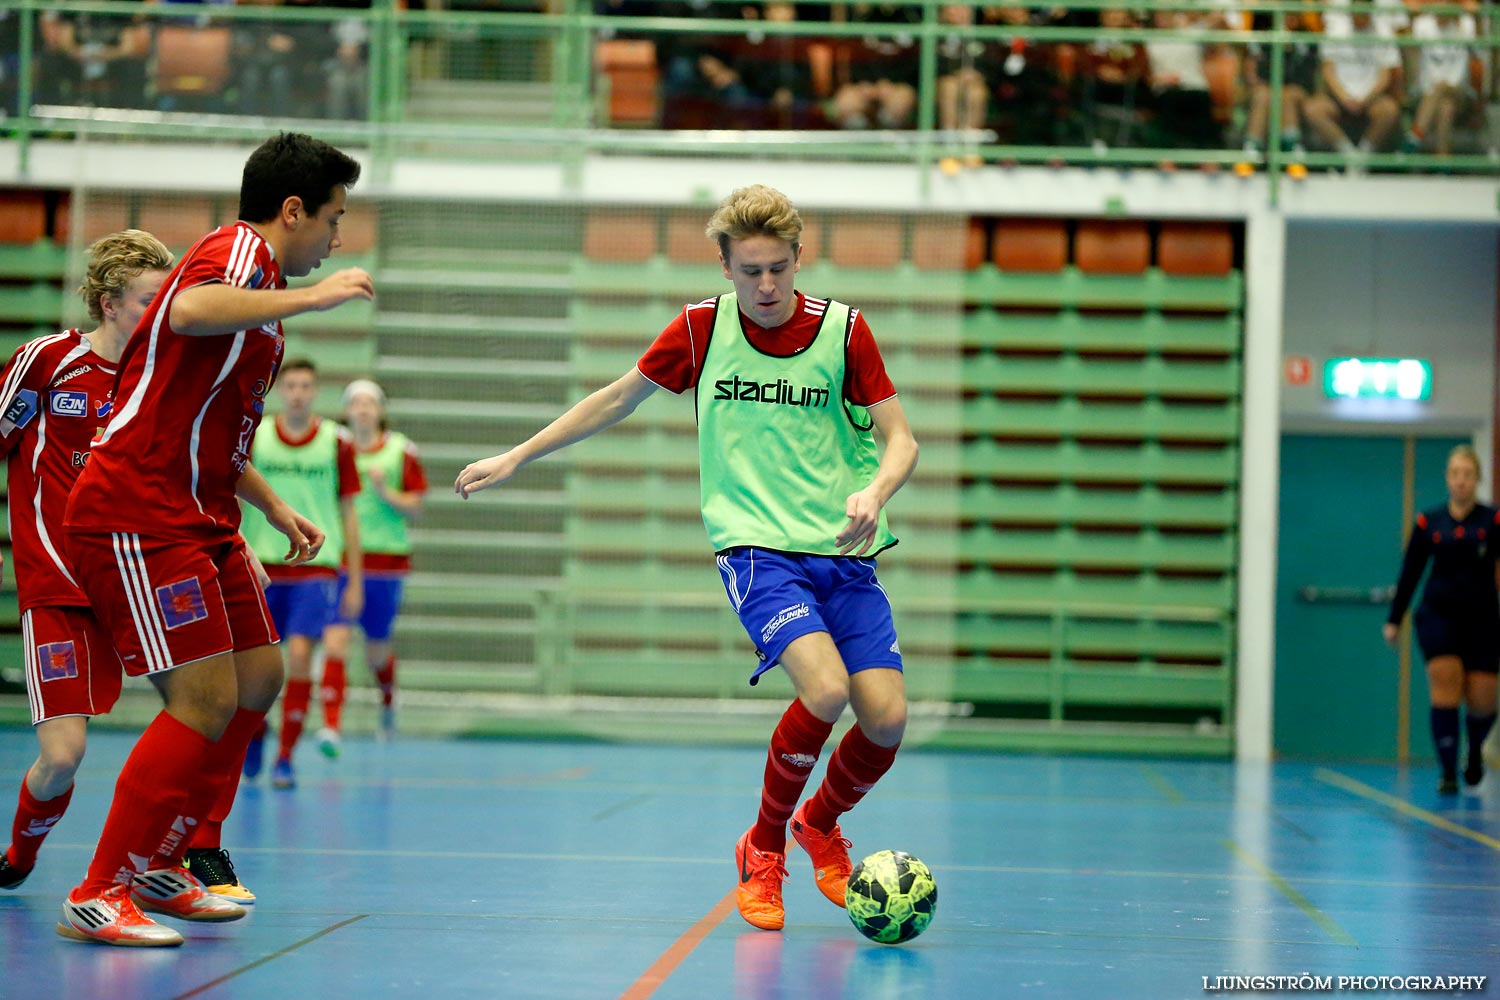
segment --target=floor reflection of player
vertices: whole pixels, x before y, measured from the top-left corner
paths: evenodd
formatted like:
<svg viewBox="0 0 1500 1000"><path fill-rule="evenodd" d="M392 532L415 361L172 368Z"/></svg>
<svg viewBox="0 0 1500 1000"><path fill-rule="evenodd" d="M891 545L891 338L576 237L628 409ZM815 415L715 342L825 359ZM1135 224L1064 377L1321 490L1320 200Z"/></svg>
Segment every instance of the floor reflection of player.
<svg viewBox="0 0 1500 1000"><path fill-rule="evenodd" d="M1475 500L1481 466L1473 448L1461 445L1451 452L1446 469L1448 503L1419 514L1411 531L1396 590L1382 635L1390 645L1396 645L1400 625L1429 562L1432 568L1414 617L1418 642L1427 661L1432 734L1441 770L1439 793L1452 794L1458 792L1459 706L1462 701L1467 707L1468 762L1463 775L1468 786L1477 785L1483 778L1482 747L1496 714L1497 672L1500 668L1500 602L1497 598L1497 511Z"/></svg>

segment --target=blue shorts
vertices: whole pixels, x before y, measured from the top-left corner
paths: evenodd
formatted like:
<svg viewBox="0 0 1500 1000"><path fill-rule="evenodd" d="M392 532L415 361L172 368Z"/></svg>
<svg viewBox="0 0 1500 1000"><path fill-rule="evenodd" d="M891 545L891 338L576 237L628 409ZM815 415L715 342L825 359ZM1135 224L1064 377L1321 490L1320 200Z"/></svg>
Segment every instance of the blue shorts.
<svg viewBox="0 0 1500 1000"><path fill-rule="evenodd" d="M364 599L362 611L357 621L344 620L337 612L348 584L348 577L341 572L338 582L338 601L335 605L335 615L340 625L358 625L367 640L386 641L391 637L394 621L400 609L403 592L403 578L398 576L365 576L364 581Z"/></svg>
<svg viewBox="0 0 1500 1000"><path fill-rule="evenodd" d="M718 555L718 567L730 601L755 646L760 662L749 681L753 686L764 672L777 664L785 648L795 639L814 632L828 632L850 673L877 667L903 668L889 600L877 579L874 558L836 557L785 553L745 547L727 550Z"/></svg>
<svg viewBox="0 0 1500 1000"><path fill-rule="evenodd" d="M283 636L298 635L320 641L325 627L333 621L336 611L336 584L333 578L314 577L281 582L273 581L265 589L265 598L278 632Z"/></svg>

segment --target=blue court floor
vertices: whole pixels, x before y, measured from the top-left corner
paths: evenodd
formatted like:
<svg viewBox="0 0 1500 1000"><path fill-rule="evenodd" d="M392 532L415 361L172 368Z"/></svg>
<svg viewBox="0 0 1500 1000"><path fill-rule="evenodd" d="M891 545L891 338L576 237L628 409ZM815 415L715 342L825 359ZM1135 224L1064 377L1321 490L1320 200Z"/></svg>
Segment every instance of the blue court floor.
<svg viewBox="0 0 1500 1000"><path fill-rule="evenodd" d="M61 896L83 872L130 734L97 731L70 812L52 834L33 877L15 893L0 893L0 995L18 1000L174 998L661 998L1142 998L1205 997L1220 976L1500 976L1500 782L1445 802L1435 795L1433 773L1364 765L1283 764L1257 769L1220 762L910 751L845 825L857 858L881 848L902 848L929 862L941 892L928 933L900 948L867 943L814 888L807 859L792 848L785 932L754 931L731 910L732 844L754 816L763 750L552 742L351 740L337 763L304 749L295 792L246 785L225 832L243 880L261 897L248 919L224 926L177 925L189 939L180 950L115 949L68 942L53 933ZM1 796L7 825L13 786L34 754L29 730L0 729ZM1363 996L1404 995L1408 990L1365 990Z"/></svg>

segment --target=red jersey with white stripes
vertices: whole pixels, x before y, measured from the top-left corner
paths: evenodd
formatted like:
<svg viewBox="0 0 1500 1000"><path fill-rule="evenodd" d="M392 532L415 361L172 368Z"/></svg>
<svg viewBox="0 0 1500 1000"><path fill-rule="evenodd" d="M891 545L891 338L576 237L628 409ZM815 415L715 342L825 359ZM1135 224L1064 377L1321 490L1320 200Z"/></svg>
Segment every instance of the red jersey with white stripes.
<svg viewBox="0 0 1500 1000"><path fill-rule="evenodd" d="M7 457L8 515L12 546L12 569L17 585L20 611L47 606L88 606L63 555L62 523L70 491L89 458L91 443L102 430L108 415L116 374L115 364L96 355L80 330L73 329L27 342L14 353L0 376L0 453Z"/></svg>
<svg viewBox="0 0 1500 1000"><path fill-rule="evenodd" d="M71 496L64 522L72 532L137 532L156 537L222 540L235 535L241 518L235 488L246 466L255 430L261 420L265 398L283 358L283 331L279 321L225 335L190 336L177 333L170 325L171 306L181 291L211 282L249 289L281 289L286 283L269 247L251 225L239 221L208 234L186 254L156 296L122 356L112 416Z"/></svg>
<svg viewBox="0 0 1500 1000"><path fill-rule="evenodd" d="M674 393L681 393L696 386L700 376L714 322L716 298L687 306L663 331L637 363L638 370L653 383ZM851 309L851 319L846 335L846 400L867 408L897 395L869 327L860 311ZM817 335L828 302L796 292L797 303L790 319L778 327L764 328L740 314L740 324L752 347L772 355L789 356L806 348Z"/></svg>

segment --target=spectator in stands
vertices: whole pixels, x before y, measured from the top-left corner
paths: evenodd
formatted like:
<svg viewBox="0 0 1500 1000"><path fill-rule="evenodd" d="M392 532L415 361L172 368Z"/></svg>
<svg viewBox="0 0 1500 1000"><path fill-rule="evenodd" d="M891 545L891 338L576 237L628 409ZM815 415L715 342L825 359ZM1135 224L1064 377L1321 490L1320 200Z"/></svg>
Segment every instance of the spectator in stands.
<svg viewBox="0 0 1500 1000"><path fill-rule="evenodd" d="M1304 107L1307 124L1325 145L1351 156L1350 170L1359 172L1363 155L1386 148L1399 122L1400 106L1394 92L1401 61L1396 45L1353 44L1332 41L1323 43L1321 69L1325 92L1310 97ZM1352 39L1381 37L1373 20L1370 0L1351 0L1349 20Z"/></svg>
<svg viewBox="0 0 1500 1000"><path fill-rule="evenodd" d="M239 112L246 115L285 116L291 108L293 116L316 117L328 111L329 95L326 75L338 60L337 28L327 21L292 19L280 20L239 20L233 26ZM314 0L239 0L247 5L296 7L331 6ZM341 73L338 86L347 88L346 75Z"/></svg>
<svg viewBox="0 0 1500 1000"><path fill-rule="evenodd" d="M1282 15L1285 30L1304 34L1304 38L1286 46L1283 51L1279 146L1282 152L1300 154L1303 148L1301 125L1304 103L1316 91L1320 67L1318 48L1311 34L1306 14L1288 13ZM1272 96L1270 84L1272 51L1268 44L1250 43L1245 65L1250 101L1246 130L1245 152L1257 160L1267 148L1267 134ZM1269 30L1272 14L1256 14L1255 30Z"/></svg>
<svg viewBox="0 0 1500 1000"><path fill-rule="evenodd" d="M326 91L325 117L336 120L362 120L368 116L369 90L369 74L367 56L369 37L368 23L364 18L350 17L332 23L329 27L333 43L333 52L324 62L323 69ZM323 5L369 9L369 0L324 0Z"/></svg>
<svg viewBox="0 0 1500 1000"><path fill-rule="evenodd" d="M831 117L838 127L849 129L871 128L902 129L911 127L915 116L919 55L915 36L909 33L877 34L872 33L839 46L836 57L836 87L831 104ZM852 21L878 26L881 30L899 32L902 27L919 25L922 17L920 9L900 4L875 4L857 3L848 12Z"/></svg>
<svg viewBox="0 0 1500 1000"><path fill-rule="evenodd" d="M1476 37L1476 23L1472 14L1452 12L1423 12L1412 23L1412 35L1425 41L1419 51L1413 89L1419 98L1413 124L1406 138L1405 148L1413 152L1428 148L1441 156L1452 153L1454 125L1475 109L1478 97L1470 85L1471 42Z"/></svg>
<svg viewBox="0 0 1500 1000"><path fill-rule="evenodd" d="M939 11L940 22L958 30L940 37L938 42L936 92L938 128L945 130L978 130L985 126L989 113L991 87L989 81L998 73L997 56L999 45L971 37L970 32L975 20L975 8L951 3ZM952 172L960 165L977 167L984 161L976 152L956 160L946 157L941 164L945 171Z"/></svg>
<svg viewBox="0 0 1500 1000"><path fill-rule="evenodd" d="M0 12L0 114L13 115L18 114L18 80L20 69L20 17L17 11L5 10Z"/></svg>
<svg viewBox="0 0 1500 1000"><path fill-rule="evenodd" d="M811 128L824 125L814 83L809 39L757 30L753 28L747 31L737 56L736 71L752 95L757 114L752 116L751 125L780 129ZM763 21L767 23L788 23L797 20L796 4L782 0L772 0L757 6L745 6L743 15L747 21Z"/></svg>
<svg viewBox="0 0 1500 1000"><path fill-rule="evenodd" d="M139 108L146 105L146 64L151 48L151 28L145 17L137 15L43 11L39 17L40 55L37 88L38 103L76 104L106 107Z"/></svg>
<svg viewBox="0 0 1500 1000"><path fill-rule="evenodd" d="M1060 115L1065 99L1056 65L1058 55L1057 46L1017 36L996 40L994 75L988 80L994 100L991 121L1000 132L1000 141L1028 145L1050 144L1059 141ZM983 25L1022 28L1037 24L1054 23L1055 13L1033 12L1025 6L1004 5L984 7L981 17Z"/></svg>
<svg viewBox="0 0 1500 1000"><path fill-rule="evenodd" d="M1090 118L1089 137L1093 142L1123 146L1132 144L1135 128L1139 122L1138 89L1149 77L1150 68L1149 57L1144 47L1137 42L1103 36L1092 41L1083 51L1084 102ZM1120 30L1135 29L1138 23L1133 13L1126 8L1112 7L1099 11L1099 24L1102 28Z"/></svg>
<svg viewBox="0 0 1500 1000"><path fill-rule="evenodd" d="M1149 41L1146 46L1149 61L1156 144L1163 147L1203 149L1221 146L1223 137L1213 117L1213 104L1204 65L1205 53L1202 43L1185 39L1162 38ZM1155 28L1166 31L1186 31L1202 26L1197 18L1188 11L1157 10L1154 16Z"/></svg>

